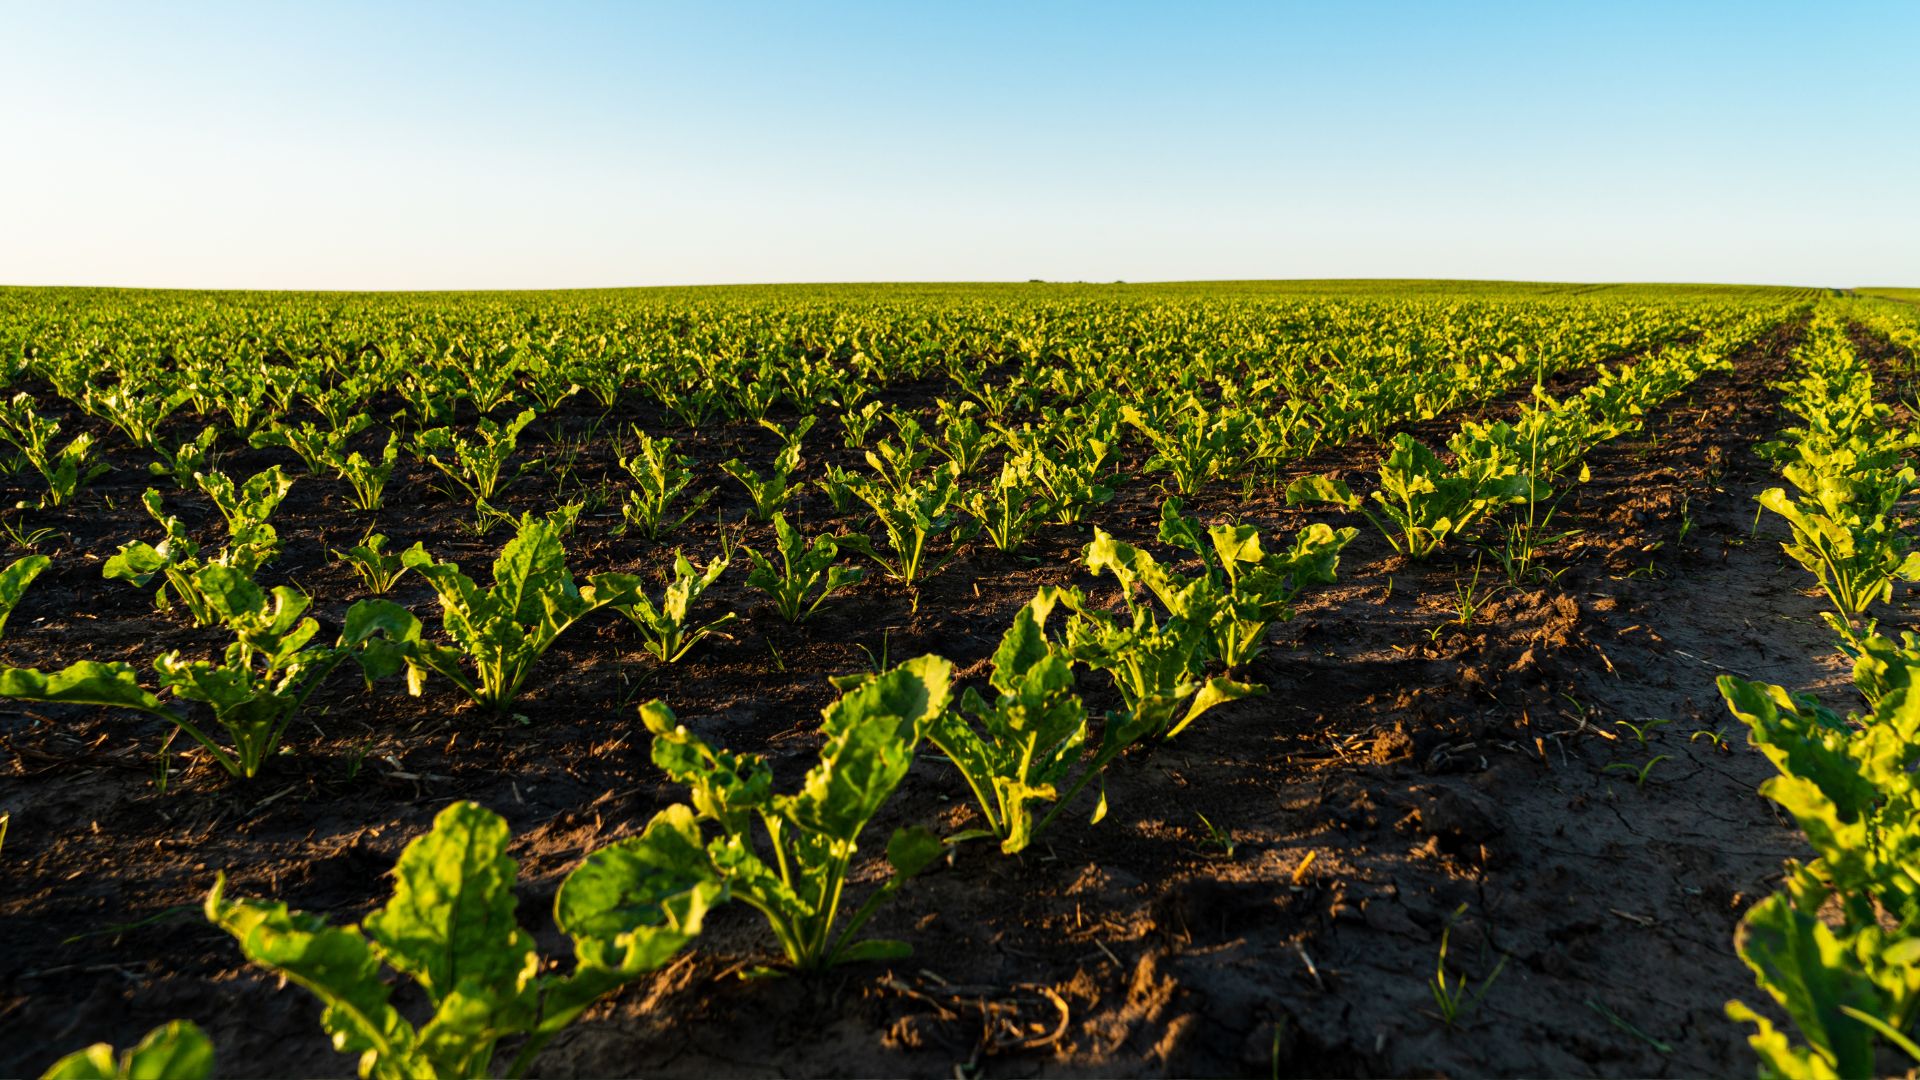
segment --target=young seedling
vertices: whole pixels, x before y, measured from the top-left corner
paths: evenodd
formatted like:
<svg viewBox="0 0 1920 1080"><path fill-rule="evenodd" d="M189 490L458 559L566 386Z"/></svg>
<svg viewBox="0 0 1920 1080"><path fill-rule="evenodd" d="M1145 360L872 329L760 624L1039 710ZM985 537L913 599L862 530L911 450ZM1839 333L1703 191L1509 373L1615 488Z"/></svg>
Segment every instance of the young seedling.
<svg viewBox="0 0 1920 1080"><path fill-rule="evenodd" d="M219 618L199 583L199 573L210 566L228 569L250 578L279 553L277 532L267 522L245 523L218 556L203 560L200 545L189 536L179 517L165 513L160 492L148 488L141 502L150 515L160 523L167 536L157 545L138 540L124 545L103 564L102 576L110 580L126 580L138 587L146 587L157 576L165 582L155 593L155 607L165 612L177 601L185 607L198 626L212 626Z"/></svg>
<svg viewBox="0 0 1920 1080"><path fill-rule="evenodd" d="M1655 766L1660 762L1668 759L1669 755L1662 754L1655 756L1639 766L1624 762L1610 763L1603 768L1603 772L1619 772L1633 776L1636 788L1643 788Z"/></svg>
<svg viewBox="0 0 1920 1080"><path fill-rule="evenodd" d="M1016 456L1010 455L997 478L984 488L965 492L958 497L955 504L973 520L978 531L986 536L997 550L1016 552L1050 511L1049 504L1041 496L1039 483L1030 465Z"/></svg>
<svg viewBox="0 0 1920 1080"><path fill-rule="evenodd" d="M1471 628L1477 615L1493 594L1493 590L1479 591L1478 584L1481 574L1481 564L1477 559L1472 576L1467 582L1457 583L1454 590L1456 598L1455 610L1457 624L1463 628Z"/></svg>
<svg viewBox="0 0 1920 1080"><path fill-rule="evenodd" d="M1640 747L1646 748L1649 740L1662 728L1671 724L1669 719L1648 719L1636 724L1635 722L1624 720L1615 720L1615 727L1626 730Z"/></svg>
<svg viewBox="0 0 1920 1080"><path fill-rule="evenodd" d="M826 496L837 514L845 514L852 508L855 497L853 486L859 476L836 464L828 466L822 479L817 481L817 485Z"/></svg>
<svg viewBox="0 0 1920 1080"><path fill-rule="evenodd" d="M745 550L754 567L747 576L747 585L770 594L782 618L789 622L801 622L815 612L831 593L865 579L864 570L838 565L839 548L830 536L818 536L808 544L782 514L774 516L778 564L750 548Z"/></svg>
<svg viewBox="0 0 1920 1080"><path fill-rule="evenodd" d="M636 587L615 606L643 634L648 652L662 663L671 663L681 658L696 644L736 619L736 613L730 612L700 626L693 626L689 620L691 604L724 573L730 562L725 556L711 560L704 571L698 570L676 549L672 577L658 606Z"/></svg>
<svg viewBox="0 0 1920 1080"><path fill-rule="evenodd" d="M668 436L650 437L637 426L632 429L638 445L634 455L619 457L619 463L634 482L622 506L623 523L619 531L631 531L648 540L654 540L676 529L704 507L713 495L711 488L675 509L692 480L691 459L676 452L674 441Z"/></svg>
<svg viewBox="0 0 1920 1080"><path fill-rule="evenodd" d="M1085 708L1074 690L1073 662L1064 649L1045 636L1045 623L1060 595L1057 590L1043 589L1018 614L993 655L990 685L997 695L990 702L969 686L955 709L944 710L935 720L927 736L965 777L987 826L980 834L1000 839L1003 852L1013 854L1025 849L1038 834L1034 807L1057 799L1079 760L1089 724Z"/></svg>
<svg viewBox="0 0 1920 1080"><path fill-rule="evenodd" d="M344 424L333 426L316 425L310 421L297 425L277 424L255 431L248 439L249 445L257 449L271 446L282 447L293 451L301 460L310 474L321 475L333 461L341 457L347 441L373 425L372 416L362 413L348 419Z"/></svg>
<svg viewBox="0 0 1920 1080"><path fill-rule="evenodd" d="M437 469L465 491L475 506L489 504L512 478L503 476L507 462L515 451L519 435L536 418L533 410L526 408L505 424L483 417L476 422L473 436L469 437L444 427L423 431L415 440L415 451L430 465Z"/></svg>
<svg viewBox="0 0 1920 1080"><path fill-rule="evenodd" d="M32 552L45 545L63 538L63 534L50 527L27 527L20 521L10 518L0 521L0 535L4 535L13 546Z"/></svg>
<svg viewBox="0 0 1920 1080"><path fill-rule="evenodd" d="M1694 732L1689 738L1689 742L1697 742L1703 739L1707 740L1714 749L1723 751L1730 751L1731 747L1724 727L1708 730L1703 729Z"/></svg>
<svg viewBox="0 0 1920 1080"><path fill-rule="evenodd" d="M1232 859L1237 849L1237 844L1230 831L1216 826L1205 815L1196 812L1196 817L1205 833L1198 844L1199 850L1216 852L1228 859Z"/></svg>
<svg viewBox="0 0 1920 1080"><path fill-rule="evenodd" d="M799 468L800 458L798 443L786 445L777 455L771 474L764 478L756 471L746 466L737 457L721 464L720 468L746 488L753 506L751 517L754 522L767 522L790 501L796 489L790 482L791 475Z"/></svg>
<svg viewBox="0 0 1920 1080"><path fill-rule="evenodd" d="M1464 902L1452 915L1443 929L1435 975L1429 978L1428 986L1442 1022L1449 1028L1454 1028L1469 1018L1478 1007L1507 963L1508 957L1504 955L1476 989L1465 974L1456 976L1449 973L1447 964L1451 930L1454 924L1467 909Z"/></svg>
<svg viewBox="0 0 1920 1080"><path fill-rule="evenodd" d="M1517 461L1493 468L1462 461L1450 467L1411 435L1397 435L1392 450L1380 466L1377 489L1365 500L1353 494L1344 482L1330 476L1305 476L1289 484L1286 494L1288 504L1331 503L1366 516L1397 551L1419 561L1427 558L1451 537L1468 535L1492 509L1525 499L1530 483L1518 473Z"/></svg>
<svg viewBox="0 0 1920 1080"><path fill-rule="evenodd" d="M163 460L148 464L148 473L154 477L165 476L171 478L183 490L197 487L194 478L199 473L213 471L212 448L220 433L220 428L214 425L206 425L196 438L182 443L174 451L169 452L157 446L153 449Z"/></svg>
<svg viewBox="0 0 1920 1080"><path fill-rule="evenodd" d="M293 486L294 478L286 476L277 465L254 475L238 486L224 473L216 472L195 474L195 483L208 496L225 520L230 536L237 539L250 535L267 522Z"/></svg>
<svg viewBox="0 0 1920 1080"><path fill-rule="evenodd" d="M369 592L374 595L383 595L391 591L399 579L407 570L406 557L418 551L417 559L426 557L422 543L417 542L406 551L389 553L384 549L388 539L382 534L370 533L358 544L344 552L336 550L332 552L335 557L349 566Z"/></svg>
<svg viewBox="0 0 1920 1080"><path fill-rule="evenodd" d="M384 490L394 472L400 449L400 436L396 433L390 436L377 462L370 460L359 451L353 451L342 457L329 458L327 463L336 475L347 482L352 492L350 500L356 509L370 513L380 510L383 505Z"/></svg>
<svg viewBox="0 0 1920 1080"><path fill-rule="evenodd" d="M870 433L882 416L885 408L882 402L875 400L857 408L850 408L841 413L839 417L843 432L843 445L850 449L860 449L866 446Z"/></svg>
<svg viewBox="0 0 1920 1080"><path fill-rule="evenodd" d="M884 553L865 534L853 533L835 537L838 544L873 559L891 579L912 586L927 572L927 543L953 523L949 511L955 494L953 466L934 469L928 477L907 481L899 489L863 478L854 489L855 494L870 506L885 535L887 549ZM958 552L958 543L948 559Z"/></svg>

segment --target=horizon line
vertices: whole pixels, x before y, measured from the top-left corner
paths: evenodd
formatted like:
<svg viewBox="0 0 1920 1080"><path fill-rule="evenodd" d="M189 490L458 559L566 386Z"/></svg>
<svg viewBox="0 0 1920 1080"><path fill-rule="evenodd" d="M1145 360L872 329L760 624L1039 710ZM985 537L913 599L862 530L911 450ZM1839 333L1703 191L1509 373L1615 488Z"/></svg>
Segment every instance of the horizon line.
<svg viewBox="0 0 1920 1080"><path fill-rule="evenodd" d="M964 286L1063 286L1084 287L1277 285L1418 284L1574 286L1589 287L1712 287L1766 289L1816 289L1852 293L1916 288L1902 285L1820 285L1797 283L1702 280L1583 280L1382 276L1378 277L1214 278L1133 280L1045 279L970 279L810 280L599 285L383 288L104 285L60 283L0 283L0 291L42 290L111 292L236 293L374 295L415 295L658 291L684 289L835 288L909 286L955 287Z"/></svg>

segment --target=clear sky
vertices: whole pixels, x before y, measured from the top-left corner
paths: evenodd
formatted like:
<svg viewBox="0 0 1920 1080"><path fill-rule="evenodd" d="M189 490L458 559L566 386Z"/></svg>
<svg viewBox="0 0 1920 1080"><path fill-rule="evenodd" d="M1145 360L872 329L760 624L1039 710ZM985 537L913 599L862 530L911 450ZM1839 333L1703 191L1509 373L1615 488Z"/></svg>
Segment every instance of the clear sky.
<svg viewBox="0 0 1920 1080"><path fill-rule="evenodd" d="M471 288L789 281L1179 279L1406 276L1920 285L1920 3L1537 2L995 3L419 3L0 0L0 283L282 288Z"/></svg>

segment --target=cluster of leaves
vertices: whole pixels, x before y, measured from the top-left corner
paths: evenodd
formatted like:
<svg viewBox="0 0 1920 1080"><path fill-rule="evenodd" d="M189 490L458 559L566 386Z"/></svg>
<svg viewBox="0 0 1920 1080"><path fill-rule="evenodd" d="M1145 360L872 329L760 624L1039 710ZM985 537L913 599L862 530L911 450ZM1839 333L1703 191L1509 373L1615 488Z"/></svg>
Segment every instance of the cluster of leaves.
<svg viewBox="0 0 1920 1080"><path fill-rule="evenodd" d="M48 488L38 504L42 507L59 507L69 504L79 488L104 474L110 468L96 457L93 435L83 432L55 450L55 442L61 430L60 423L39 413L31 395L21 391L0 404L0 440L13 446L20 460L40 474Z"/></svg>
<svg viewBox="0 0 1920 1080"><path fill-rule="evenodd" d="M230 572L249 579L280 554L280 537L268 520L293 484L276 466L260 473L238 486L222 473L197 473L195 483L209 495L227 523L228 543L217 555L203 558L201 545L192 538L181 519L164 511L164 498L158 490L147 489L141 504L166 535L157 545L138 540L124 545L103 565L103 577L145 587L158 577L164 582L155 594L155 606L164 612L177 602L188 611L198 626L211 626L220 617L201 580L211 571Z"/></svg>
<svg viewBox="0 0 1920 1080"><path fill-rule="evenodd" d="M520 520L516 536L507 542L492 566L492 584L483 590L454 563L438 561L419 547L402 554L402 566L424 577L438 594L448 645L423 639L418 619L394 637L402 643L411 693L419 694L424 674L431 672L449 680L485 710L507 712L539 660L567 629L601 607L634 603L639 598L640 580L625 574L597 575L584 587L577 585L566 564L560 524L528 513Z"/></svg>
<svg viewBox="0 0 1920 1080"><path fill-rule="evenodd" d="M199 570L194 584L211 613L235 638L218 659L188 659L175 650L157 656L151 664L160 688L177 703L170 706L140 684L133 664L80 661L48 674L32 668L0 668L0 696L27 701L126 708L164 718L199 744L221 768L234 777L251 780L279 749L282 737L304 702L343 658L359 658L370 678L392 670L381 649L386 642L417 631L417 620L397 605L378 600L361 601L349 611L341 638L331 647L313 644L320 624L305 614L311 599L284 585L265 591L236 569L215 565ZM193 718L189 703L203 705L226 738L223 742Z"/></svg>
<svg viewBox="0 0 1920 1080"><path fill-rule="evenodd" d="M554 901L554 924L572 942L576 963L568 974L551 970L515 917L517 864L506 853L510 835L504 819L474 803L461 801L442 810L430 831L408 844L394 869L394 894L387 904L356 926L333 926L324 917L290 911L284 903L227 899L224 873L206 898L205 917L235 938L248 960L310 991L326 1005L320 1021L336 1050L357 1056L360 1075L378 1080L494 1075L495 1050L503 1039L523 1039L505 1074L523 1077L542 1047L600 998L663 964L700 933L707 910L724 897L720 885L675 874L674 863L686 842L687 814L680 806L656 816L641 834L592 852L561 884ZM432 1010L431 1020L416 1027L391 1002L395 986L381 973L385 967L417 984Z"/></svg>
<svg viewBox="0 0 1920 1080"><path fill-rule="evenodd" d="M1817 579L1835 609L1821 613L1854 661L1853 682L1869 710L1842 718L1810 697L1728 675L1718 679L1722 696L1778 772L1759 791L1793 816L1816 853L1813 861L1789 863L1784 888L1744 913L1735 946L1762 987L1789 1016L1799 1042L1741 1001L1728 1003L1728 1016L1754 1025L1749 1040L1769 1074L1811 1079L1889 1074L1883 1044L1920 1063L1920 889L1913 870L1920 862L1920 640L1908 632L1897 642L1878 635L1868 605L1890 599L1894 581L1920 579L1920 552L1911 552L1894 518L1899 501L1915 486L1914 470L1903 458L1919 440L1892 422L1891 409L1875 400L1872 371L1855 353L1836 314L1822 308L1795 353L1799 376L1788 384L1787 408L1803 422L1763 449L1800 494L1773 487L1760 496L1761 505L1785 519L1793 533L1783 550Z"/></svg>
<svg viewBox="0 0 1920 1080"><path fill-rule="evenodd" d="M710 884L761 912L793 967L806 971L855 960L901 957L912 952L903 942L859 938L857 934L882 902L943 854L946 845L935 835L920 828L896 829L885 849L893 874L840 926L839 910L861 834L902 780L927 729L948 705L953 670L946 660L928 654L882 674L858 678L823 714L821 755L794 795L776 794L770 767L761 756L717 750L677 721L671 709L658 700L642 707L642 719L654 736L652 757L671 779L690 788L692 808L673 807L680 840L670 869L685 882ZM707 824L716 834L702 842Z"/></svg>
<svg viewBox="0 0 1920 1080"><path fill-rule="evenodd" d="M1761 506L1784 519L1792 534L1782 549L1817 579L1834 610L1823 613L1831 627L1849 644L1874 633L1876 622L1868 614L1870 606L1891 600L1895 581L1920 581L1920 552L1912 549L1907 526L1898 516L1902 502L1917 486L1915 469L1904 459L1920 441L1920 434L1894 422L1891 407L1875 400L1872 373L1866 362L1855 354L1835 316L1822 312L1795 353L1800 376L1787 385L1786 408L1804 422L1763 448L1793 488L1771 487L1758 496Z"/></svg>

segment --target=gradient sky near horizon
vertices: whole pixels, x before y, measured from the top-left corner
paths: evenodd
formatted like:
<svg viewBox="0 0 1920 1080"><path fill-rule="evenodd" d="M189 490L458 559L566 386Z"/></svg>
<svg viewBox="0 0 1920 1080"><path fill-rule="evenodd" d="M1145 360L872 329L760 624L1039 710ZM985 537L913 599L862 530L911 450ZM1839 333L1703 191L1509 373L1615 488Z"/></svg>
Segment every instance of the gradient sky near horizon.
<svg viewBox="0 0 1920 1080"><path fill-rule="evenodd" d="M1426 277L1920 285L1920 2L1398 3L694 3L20 2L0 3L7 44L0 89L0 283L272 288L511 288L804 281Z"/></svg>

